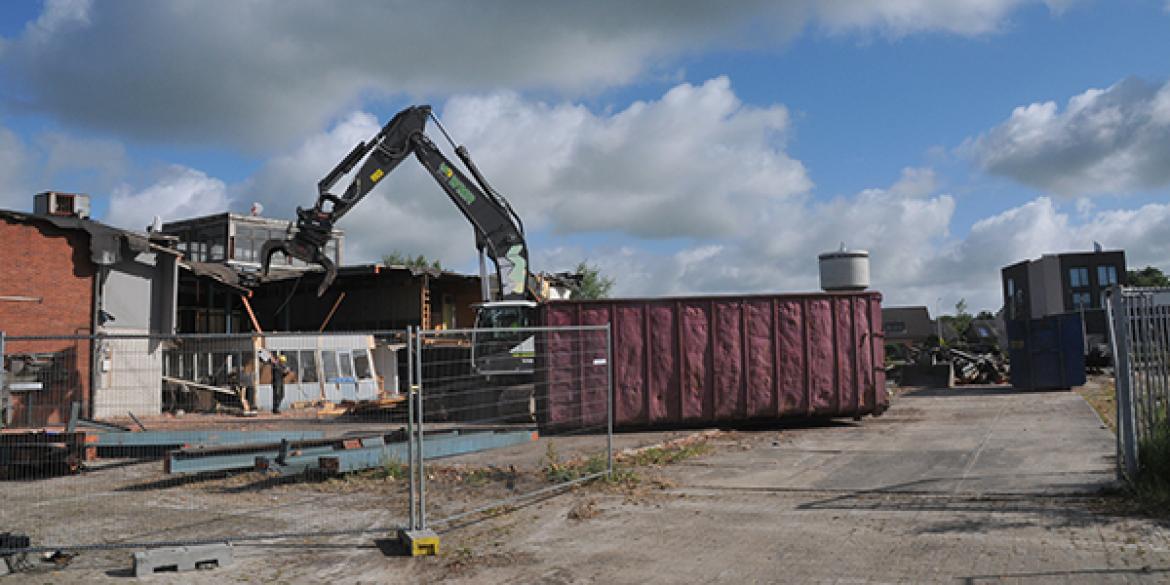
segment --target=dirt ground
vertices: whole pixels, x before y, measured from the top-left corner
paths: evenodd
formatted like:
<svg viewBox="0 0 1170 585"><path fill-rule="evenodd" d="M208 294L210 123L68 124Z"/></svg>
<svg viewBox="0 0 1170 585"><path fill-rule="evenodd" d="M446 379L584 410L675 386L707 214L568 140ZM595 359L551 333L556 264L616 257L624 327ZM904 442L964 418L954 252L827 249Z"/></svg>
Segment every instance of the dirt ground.
<svg viewBox="0 0 1170 585"><path fill-rule="evenodd" d="M1117 410L1116 401L1116 391L1112 376L1102 375L1094 375L1089 377L1085 385L1075 389L1098 414L1106 425L1112 430L1116 429Z"/></svg>
<svg viewBox="0 0 1170 585"><path fill-rule="evenodd" d="M181 538L312 529L367 528L367 534L237 544L233 565L213 571L155 576L143 580L150 583L313 582L376 583L420 582L527 583L829 582L834 583L1114 583L1170 581L1170 525L1130 513L1116 495L1112 436L1078 393L1017 393L1000 386L910 392L899 396L884 417L821 426L773 428L704 435L675 450L653 450L623 457L616 482L597 482L520 506L501 506L494 515L443 522L442 518L486 501L549 484L549 470L581 471L604 442L595 437L562 437L443 462L428 473L428 499L444 551L434 558L399 557L389 529L405 516L404 481L392 467L350 478L289 484L255 474L179 483L166 480L157 463L116 465L77 477L0 485L2 530L31 531L36 542L59 542L76 535L116 534L127 541L163 536ZM0 582L128 582L129 552L82 552L70 566L58 572L0 578ZM685 439L693 432L618 435L619 450Z"/></svg>

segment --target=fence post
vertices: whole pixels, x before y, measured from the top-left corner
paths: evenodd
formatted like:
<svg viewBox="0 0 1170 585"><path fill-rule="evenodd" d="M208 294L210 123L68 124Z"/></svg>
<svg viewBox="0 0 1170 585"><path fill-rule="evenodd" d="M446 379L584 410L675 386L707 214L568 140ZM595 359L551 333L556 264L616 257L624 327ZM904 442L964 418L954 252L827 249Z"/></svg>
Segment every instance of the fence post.
<svg viewBox="0 0 1170 585"><path fill-rule="evenodd" d="M0 330L0 429L6 428L8 424L9 406L9 396L4 358L6 354L5 349L5 333Z"/></svg>
<svg viewBox="0 0 1170 585"><path fill-rule="evenodd" d="M417 468L415 461L414 438L414 402L415 374L413 365L414 355L414 334L412 326L408 326L406 330L407 346L407 403L408 414L406 428L408 447L408 494L409 516L408 528L412 530L416 529L416 508L415 475Z"/></svg>
<svg viewBox="0 0 1170 585"><path fill-rule="evenodd" d="M418 331L416 346L418 353L415 360L415 366L417 370L416 382L417 406L416 414L417 418L417 441L419 470L418 479L419 523L418 530L426 530L426 502L425 479L424 436L424 401L423 394L424 390L423 369L423 335L421 327Z"/></svg>
<svg viewBox="0 0 1170 585"><path fill-rule="evenodd" d="M606 370L607 392L607 467L608 477L612 479L614 468L614 451L613 444L614 434L613 430L614 424L614 396L612 350L612 332L610 323L606 323L605 333L606 341Z"/></svg>
<svg viewBox="0 0 1170 585"><path fill-rule="evenodd" d="M1134 425L1134 411L1131 401L1131 372L1129 356L1129 310L1123 290L1119 287L1112 287L1109 293L1108 309L1114 368L1117 411L1117 438L1120 454L1118 473L1132 480L1137 473L1136 439Z"/></svg>

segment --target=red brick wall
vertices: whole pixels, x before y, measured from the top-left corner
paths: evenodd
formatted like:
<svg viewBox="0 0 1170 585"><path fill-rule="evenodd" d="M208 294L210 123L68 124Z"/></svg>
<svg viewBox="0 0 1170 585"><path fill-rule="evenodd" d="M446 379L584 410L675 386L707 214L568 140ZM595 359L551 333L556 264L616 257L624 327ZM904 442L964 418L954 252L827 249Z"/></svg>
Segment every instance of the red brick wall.
<svg viewBox="0 0 1170 585"><path fill-rule="evenodd" d="M62 230L46 222L21 223L0 217L0 265L4 268L0 281L0 297L15 296L40 298L38 302L0 300L0 328L7 336L56 335L85 335L91 333L95 268L89 257L89 234L79 230ZM90 344L87 340L58 340L7 341L5 353L62 352L65 357L50 386L35 395L32 421L35 425L64 422L69 417L69 404L74 401L82 402L84 414L89 408ZM14 399L15 412L14 423L23 424L27 421L27 406L19 394Z"/></svg>

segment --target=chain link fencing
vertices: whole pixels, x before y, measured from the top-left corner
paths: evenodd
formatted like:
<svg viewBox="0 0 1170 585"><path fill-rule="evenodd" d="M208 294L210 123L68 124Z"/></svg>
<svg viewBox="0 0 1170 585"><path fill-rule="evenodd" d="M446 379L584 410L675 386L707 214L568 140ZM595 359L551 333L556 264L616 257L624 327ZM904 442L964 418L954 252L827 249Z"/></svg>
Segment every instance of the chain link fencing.
<svg viewBox="0 0 1170 585"><path fill-rule="evenodd" d="M1108 304L1117 393L1119 473L1132 480L1145 468L1155 465L1165 468L1170 467L1170 461L1150 461L1151 457L1170 458L1170 311L1170 288L1115 288L1110 291Z"/></svg>

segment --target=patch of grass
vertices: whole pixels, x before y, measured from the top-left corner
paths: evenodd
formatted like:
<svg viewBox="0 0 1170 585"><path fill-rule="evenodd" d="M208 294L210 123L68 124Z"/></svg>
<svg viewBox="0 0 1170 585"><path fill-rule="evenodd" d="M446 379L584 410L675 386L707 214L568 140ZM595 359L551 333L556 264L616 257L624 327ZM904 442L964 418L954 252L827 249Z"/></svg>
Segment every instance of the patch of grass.
<svg viewBox="0 0 1170 585"><path fill-rule="evenodd" d="M1109 428L1115 432L1117 427L1116 420L1117 409L1116 400L1116 391L1112 377L1094 376L1087 383L1076 390L1090 406L1094 409Z"/></svg>
<svg viewBox="0 0 1170 585"><path fill-rule="evenodd" d="M631 487L642 483L643 479L638 472L638 468L664 466L711 452L711 447L703 441L683 444L667 444L640 450L630 454L615 456L613 472L608 475L603 475L595 480L608 484ZM552 483L563 483L606 472L608 468L608 460L604 453L596 454L586 458L562 461L553 444L549 443L543 460L542 470L546 480Z"/></svg>
<svg viewBox="0 0 1170 585"><path fill-rule="evenodd" d="M471 487L480 487L488 483L493 477L492 471L488 469L476 468L477 469L472 469L462 476L462 483Z"/></svg>
<svg viewBox="0 0 1170 585"><path fill-rule="evenodd" d="M409 475L408 465L392 460L384 462L382 466L367 472L366 477L373 479L387 479L400 480L404 479Z"/></svg>
<svg viewBox="0 0 1170 585"><path fill-rule="evenodd" d="M1165 515L1170 514L1170 418L1163 414L1149 437L1139 442L1138 450L1141 467L1134 483L1134 492L1140 504L1147 509Z"/></svg>
<svg viewBox="0 0 1170 585"><path fill-rule="evenodd" d="M672 464L684 460L709 453L711 449L710 445L701 442L678 446L670 446L654 447L637 452L627 458L622 458L637 466L659 466Z"/></svg>

